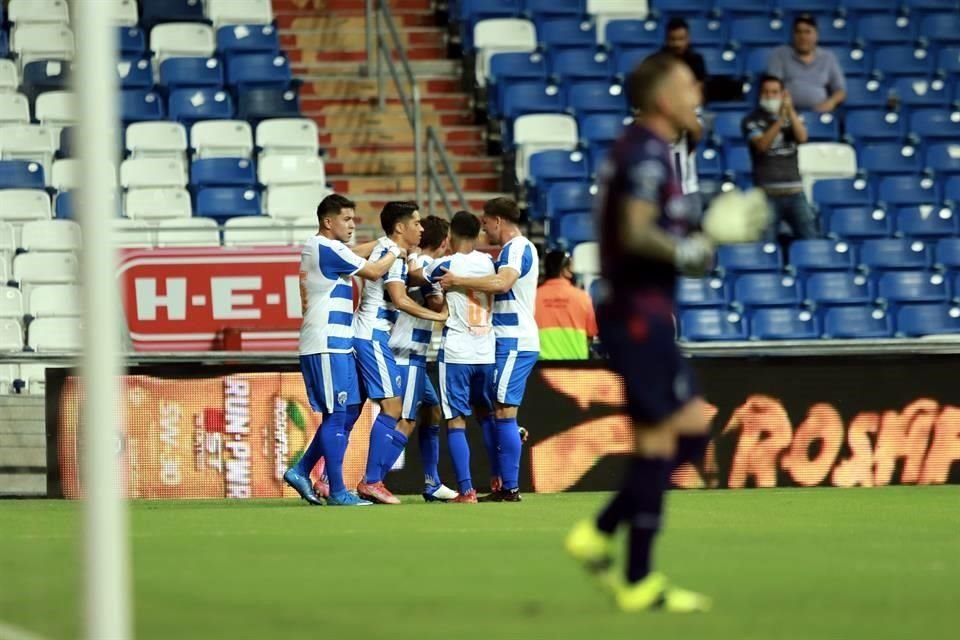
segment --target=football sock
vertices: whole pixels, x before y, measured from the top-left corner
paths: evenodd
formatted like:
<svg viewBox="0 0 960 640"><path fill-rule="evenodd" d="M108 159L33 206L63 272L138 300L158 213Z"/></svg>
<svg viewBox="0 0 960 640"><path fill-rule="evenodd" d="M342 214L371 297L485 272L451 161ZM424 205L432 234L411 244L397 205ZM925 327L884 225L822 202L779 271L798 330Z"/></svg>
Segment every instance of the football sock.
<svg viewBox="0 0 960 640"><path fill-rule="evenodd" d="M458 490L462 495L473 489L470 467L470 452L465 430L464 428L448 428L448 444L458 484Z"/></svg>
<svg viewBox="0 0 960 640"><path fill-rule="evenodd" d="M324 444L322 436L323 427L328 421L333 419L334 414L323 413L321 424L315 432L311 441L306 449L294 466L295 470L302 475L309 477L309 475L320 459L324 454Z"/></svg>
<svg viewBox="0 0 960 640"><path fill-rule="evenodd" d="M381 472L385 449L387 445L387 435L396 428L397 419L386 415L381 410L371 428L365 476L365 483L374 484L382 480Z"/></svg>
<svg viewBox="0 0 960 640"><path fill-rule="evenodd" d="M496 419L496 439L498 454L500 474L503 481L503 488L507 490L518 489L518 483L522 444L520 437L516 418Z"/></svg>
<svg viewBox="0 0 960 640"><path fill-rule="evenodd" d="M497 421L494 415L490 414L481 421L482 433L485 446L491 466L491 476L500 477L501 475L499 454L497 448Z"/></svg>
<svg viewBox="0 0 960 640"><path fill-rule="evenodd" d="M664 493L668 485L672 462L666 459L650 458L635 458L631 461L627 476L627 488L632 499L632 506L629 518L629 527L627 581L632 584L644 579L650 572L653 543L661 524Z"/></svg>
<svg viewBox="0 0 960 640"><path fill-rule="evenodd" d="M385 478L404 450L408 441L408 437L398 429L394 429L386 434L387 441L384 450L384 456L382 460L381 475L381 479Z"/></svg>
<svg viewBox="0 0 960 640"><path fill-rule="evenodd" d="M672 467L674 469L688 462L697 465L701 462L705 453L709 440L709 435L705 434L701 435L679 436L677 443L677 448Z"/></svg>
<svg viewBox="0 0 960 640"><path fill-rule="evenodd" d="M322 438L325 456L326 472L330 485L331 493L339 493L346 490L343 478L342 467L347 443L347 439L344 429L344 420L346 416L344 412L338 412L327 417L321 426L320 433Z"/></svg>
<svg viewBox="0 0 960 640"><path fill-rule="evenodd" d="M344 425L344 431L348 441L354 427L361 414L363 404L356 404L348 405L346 409Z"/></svg>
<svg viewBox="0 0 960 640"><path fill-rule="evenodd" d="M426 484L435 485L440 484L438 468L440 445L440 428L437 424L418 428L418 439Z"/></svg>

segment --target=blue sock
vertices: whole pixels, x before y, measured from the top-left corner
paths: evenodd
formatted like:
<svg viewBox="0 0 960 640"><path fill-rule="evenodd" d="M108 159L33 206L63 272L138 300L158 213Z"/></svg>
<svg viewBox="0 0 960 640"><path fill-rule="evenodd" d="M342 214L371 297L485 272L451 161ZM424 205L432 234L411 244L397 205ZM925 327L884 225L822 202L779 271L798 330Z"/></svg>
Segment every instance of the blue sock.
<svg viewBox="0 0 960 640"><path fill-rule="evenodd" d="M325 453L326 471L330 486L331 493L340 493L346 489L343 478L342 467L346 449L347 439L344 430L344 424L345 412L333 413L325 419L321 426L320 432Z"/></svg>
<svg viewBox="0 0 960 640"><path fill-rule="evenodd" d="M437 424L419 428L418 433L418 439L426 484L439 485L440 483L438 468L440 445L440 428Z"/></svg>
<svg viewBox="0 0 960 640"><path fill-rule="evenodd" d="M470 467L470 453L469 446L464 428L448 428L448 445L452 459L460 493L464 494L473 489Z"/></svg>
<svg viewBox="0 0 960 640"><path fill-rule="evenodd" d="M346 409L344 421L344 431L347 444L349 444L349 439L353 429L361 413L363 404L358 404L348 405Z"/></svg>
<svg viewBox="0 0 960 640"><path fill-rule="evenodd" d="M496 419L496 427L500 469L503 482L503 488L510 490L518 488L519 472L522 446L516 418Z"/></svg>
<svg viewBox="0 0 960 640"><path fill-rule="evenodd" d="M481 422L483 437L491 468L491 477L501 477L501 470L498 449L497 429L495 416L491 414L484 418Z"/></svg>
<svg viewBox="0 0 960 640"><path fill-rule="evenodd" d="M381 462L381 479L385 478L404 450L407 444L408 440L407 436L398 429L394 429L386 435L387 440L384 449L384 455Z"/></svg>
<svg viewBox="0 0 960 640"><path fill-rule="evenodd" d="M323 449L324 445L322 437L322 426L336 414L323 413L321 425L317 430L307 448L294 466L295 470L301 474L308 477L310 473L324 454Z"/></svg>
<svg viewBox="0 0 960 640"><path fill-rule="evenodd" d="M381 463L384 456L384 450L387 444L387 434L395 429L397 420L381 412L374 422L371 429L365 477L365 483L371 484L382 481L381 468Z"/></svg>

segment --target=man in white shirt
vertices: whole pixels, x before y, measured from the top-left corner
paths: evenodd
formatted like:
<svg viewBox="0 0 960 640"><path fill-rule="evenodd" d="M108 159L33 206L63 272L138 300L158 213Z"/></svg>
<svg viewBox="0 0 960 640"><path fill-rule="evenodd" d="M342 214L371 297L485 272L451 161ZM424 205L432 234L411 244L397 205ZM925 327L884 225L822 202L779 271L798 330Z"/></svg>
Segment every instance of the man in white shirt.
<svg viewBox="0 0 960 640"><path fill-rule="evenodd" d="M371 504L346 490L342 474L342 466L348 438L347 433L359 415L362 400L358 386L356 364L353 353L353 292L351 278L356 275L369 280L378 280L396 264L403 264L404 251L396 245L368 262L343 244L351 240L355 227L355 204L341 195L333 194L322 200L317 209L319 229L317 234L306 241L301 254L300 289L303 315L299 342L300 364L309 400L313 409L323 414L321 424L300 460L284 474L284 480L311 504L322 504L310 483L309 474L321 457L325 457L326 471L331 485L327 505L354 506Z"/></svg>
<svg viewBox="0 0 960 640"><path fill-rule="evenodd" d="M493 478L490 495L484 496L483 501L520 501L519 486L519 470L522 444L516 415L523 398L527 380L539 356L539 333L535 318L535 302L539 271L538 252L532 243L524 237L519 227L520 212L515 201L500 196L485 203L482 223L489 241L502 247L496 266L497 273L481 277L460 273L454 268L440 281L445 289L458 286L494 295L493 324L496 336L496 365L493 378L495 413L492 437L488 438L491 458L497 458L500 478Z"/></svg>

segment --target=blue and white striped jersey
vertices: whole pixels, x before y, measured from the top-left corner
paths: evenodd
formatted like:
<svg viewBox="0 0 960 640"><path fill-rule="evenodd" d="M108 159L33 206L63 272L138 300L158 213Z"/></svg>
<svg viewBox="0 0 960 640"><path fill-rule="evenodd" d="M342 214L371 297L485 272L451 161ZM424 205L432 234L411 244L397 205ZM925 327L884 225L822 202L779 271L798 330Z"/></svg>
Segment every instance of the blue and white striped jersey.
<svg viewBox="0 0 960 640"><path fill-rule="evenodd" d="M389 346L393 350L397 364L425 363L432 337L434 325L433 321L421 319L401 311L399 311L397 320L390 337ZM408 290L410 297L420 304L424 305L426 297L434 290L431 284L418 287L412 287ZM421 254L414 254L410 259L417 267L422 269L425 274L433 261L431 257Z"/></svg>
<svg viewBox="0 0 960 640"><path fill-rule="evenodd" d="M440 361L452 364L493 364L495 360L495 339L491 319L492 306L490 294L458 287L446 291L446 298L449 314L443 333ZM483 277L495 274L494 264L489 255L478 251L474 251L468 254L457 253L434 261L425 274L429 282L437 282L448 270L463 277Z"/></svg>
<svg viewBox="0 0 960 640"><path fill-rule="evenodd" d="M369 281L365 284L361 297L361 301L353 320L354 338L366 340L373 339L375 331L389 333L397 319L398 312L386 293L385 284L392 282L406 283L408 274L405 260L397 259L386 274L378 280ZM384 236L378 242L368 259L372 262L378 261L392 248L397 246L395 242ZM378 338L387 339L382 333Z"/></svg>
<svg viewBox="0 0 960 640"><path fill-rule="evenodd" d="M540 347L538 327L535 320L535 302L539 273L539 259L537 249L528 239L522 236L517 236L503 245L497 263L497 272L507 268L517 271L519 277L509 292L495 295L493 310L493 323L499 350L509 350L539 352Z"/></svg>
<svg viewBox="0 0 960 640"><path fill-rule="evenodd" d="M301 355L324 353L347 353L352 350L353 292L351 278L366 262L341 242L317 235L305 241L301 254L300 279L300 292L304 311L300 330L299 351Z"/></svg>

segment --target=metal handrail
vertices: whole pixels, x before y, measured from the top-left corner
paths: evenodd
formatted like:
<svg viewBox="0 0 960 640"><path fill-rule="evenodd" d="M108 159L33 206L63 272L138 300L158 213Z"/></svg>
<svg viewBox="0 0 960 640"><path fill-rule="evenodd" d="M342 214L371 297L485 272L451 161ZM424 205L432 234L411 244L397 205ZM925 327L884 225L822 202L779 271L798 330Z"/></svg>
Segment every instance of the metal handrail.
<svg viewBox="0 0 960 640"><path fill-rule="evenodd" d="M436 189L441 197L448 218L452 218L454 210L449 200L447 190L443 187L441 176L437 173L434 160L434 154L436 153L459 201L460 209L469 210L469 206L450 162L445 148L434 127L430 126L427 130L426 150L427 162L428 213L434 215L434 190Z"/></svg>

